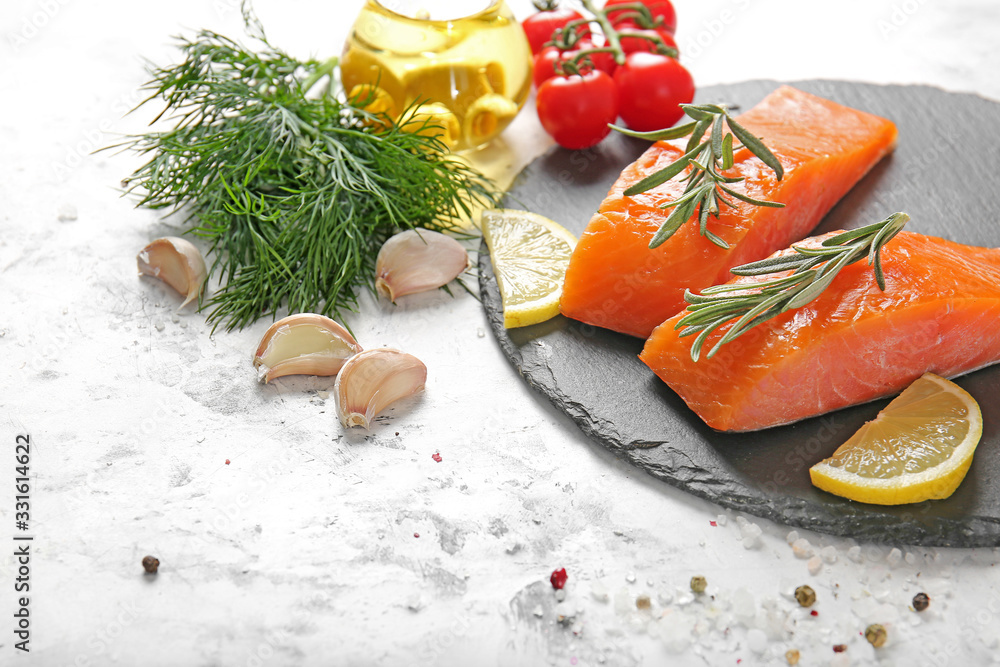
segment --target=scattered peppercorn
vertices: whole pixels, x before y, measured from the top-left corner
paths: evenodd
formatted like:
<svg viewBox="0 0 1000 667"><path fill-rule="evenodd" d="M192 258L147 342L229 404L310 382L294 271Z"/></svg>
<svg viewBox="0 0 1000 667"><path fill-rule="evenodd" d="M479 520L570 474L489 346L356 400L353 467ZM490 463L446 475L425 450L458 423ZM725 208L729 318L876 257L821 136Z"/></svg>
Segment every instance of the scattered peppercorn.
<svg viewBox="0 0 1000 667"><path fill-rule="evenodd" d="M789 665L798 665L800 658L800 652L796 649L791 649L786 652L785 656L786 660Z"/></svg>
<svg viewBox="0 0 1000 667"><path fill-rule="evenodd" d="M142 565L146 573L155 574L157 573L160 562L156 557L150 555L146 555L142 560Z"/></svg>
<svg viewBox="0 0 1000 667"><path fill-rule="evenodd" d="M915 595L912 601L912 605L915 611L921 612L927 609L930 602L930 598L926 593L920 592Z"/></svg>
<svg viewBox="0 0 1000 667"><path fill-rule="evenodd" d="M230 459L226 459L225 461L225 465L230 465Z"/></svg>
<svg viewBox="0 0 1000 667"><path fill-rule="evenodd" d="M794 594L797 601L803 607L810 607L816 602L816 593L809 585L803 585L796 588Z"/></svg>
<svg viewBox="0 0 1000 667"><path fill-rule="evenodd" d="M561 569L553 571L550 576L550 582L553 588L557 590L563 589L568 579L568 575L565 568L561 568Z"/></svg>
<svg viewBox="0 0 1000 667"><path fill-rule="evenodd" d="M690 585L692 591L699 594L704 592L707 587L707 579L703 576L695 576L691 578Z"/></svg>
<svg viewBox="0 0 1000 667"><path fill-rule="evenodd" d="M846 644L838 644L833 646L833 651L836 653L841 653L845 652L848 648Z"/></svg>
<svg viewBox="0 0 1000 667"><path fill-rule="evenodd" d="M819 615L819 612L816 610L811 610L810 613L811 616L815 616L814 617Z"/></svg>
<svg viewBox="0 0 1000 667"><path fill-rule="evenodd" d="M647 610L651 608L651 600L648 595L642 594L637 597L636 601L636 605L637 609L643 610Z"/></svg>
<svg viewBox="0 0 1000 667"><path fill-rule="evenodd" d="M887 630L880 624L870 624L865 631L865 638L873 647L878 648L883 646L887 640Z"/></svg>

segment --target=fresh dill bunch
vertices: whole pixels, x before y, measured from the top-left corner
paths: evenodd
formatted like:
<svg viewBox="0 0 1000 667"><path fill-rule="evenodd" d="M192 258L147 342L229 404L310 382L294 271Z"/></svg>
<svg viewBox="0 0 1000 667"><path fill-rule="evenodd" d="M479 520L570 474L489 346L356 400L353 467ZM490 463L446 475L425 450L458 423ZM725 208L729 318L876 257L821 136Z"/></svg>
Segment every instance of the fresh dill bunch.
<svg viewBox="0 0 1000 667"><path fill-rule="evenodd" d="M401 127L331 95L337 59L299 61L271 45L253 13L244 11L248 34L262 46L256 52L218 33L202 29L192 39L177 37L183 61L171 67L148 66L151 80L142 88L150 94L138 107L160 99L166 106L154 120L170 123L173 129L129 137L117 146L143 154L148 160L123 182L126 193L138 198L138 206L182 212L193 226L190 232L209 241L212 255L211 273L220 279L220 287L202 306L214 327L241 328L286 306L290 312L312 311L339 319L343 310L355 310L360 287L374 288L375 258L383 242L396 231L418 226L439 231L456 230L456 220L478 207L495 205L499 193L482 174L450 155L437 127L426 119Z"/></svg>

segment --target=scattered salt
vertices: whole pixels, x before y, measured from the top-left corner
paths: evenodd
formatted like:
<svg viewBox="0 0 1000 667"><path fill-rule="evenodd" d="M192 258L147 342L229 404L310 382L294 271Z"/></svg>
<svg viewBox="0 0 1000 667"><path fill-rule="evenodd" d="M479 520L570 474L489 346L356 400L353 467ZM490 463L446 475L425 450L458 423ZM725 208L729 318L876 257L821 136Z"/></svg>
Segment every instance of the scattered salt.
<svg viewBox="0 0 1000 667"><path fill-rule="evenodd" d="M544 613L541 605L539 604L534 608L532 612L535 617L540 618L544 615Z"/></svg>
<svg viewBox="0 0 1000 667"><path fill-rule="evenodd" d="M78 217L78 212L76 206L72 204L67 203L60 206L57 212L57 219L61 222L75 221Z"/></svg>
<svg viewBox="0 0 1000 667"><path fill-rule="evenodd" d="M317 391L317 396L320 398L325 400L329 398L329 392L327 391L319 390L321 391Z"/></svg>
<svg viewBox="0 0 1000 667"><path fill-rule="evenodd" d="M852 562L859 563L862 561L861 552L860 546L852 546L847 552L847 556Z"/></svg>
<svg viewBox="0 0 1000 667"><path fill-rule="evenodd" d="M893 548L889 553L886 558L886 559L890 566L894 567L899 564L902 559L902 554L901 550L897 548Z"/></svg>
<svg viewBox="0 0 1000 667"><path fill-rule="evenodd" d="M740 526L740 530L744 548L749 549L756 547L759 543L762 530L757 524L748 522Z"/></svg>
<svg viewBox="0 0 1000 667"><path fill-rule="evenodd" d="M829 664L832 667L849 667L850 663L850 658L847 653L839 653L834 655Z"/></svg>
<svg viewBox="0 0 1000 667"><path fill-rule="evenodd" d="M799 534L796 530L792 530L786 535L786 539L787 543L791 545L794 542L799 539Z"/></svg>
<svg viewBox="0 0 1000 667"><path fill-rule="evenodd" d="M483 328L479 327L478 329L477 327L477 337L481 338L485 337L485 332Z"/></svg>
<svg viewBox="0 0 1000 667"><path fill-rule="evenodd" d="M165 325L163 321L157 321L154 326L157 331L161 331L161 332L165 329Z"/></svg>
<svg viewBox="0 0 1000 667"><path fill-rule="evenodd" d="M911 552L907 552L904 559L907 564L913 565L917 562L917 558L915 554Z"/></svg>
<svg viewBox="0 0 1000 667"><path fill-rule="evenodd" d="M823 562L820 556L813 556L808 560L807 565L809 573L814 576L820 572L822 568Z"/></svg>
<svg viewBox="0 0 1000 667"><path fill-rule="evenodd" d="M756 612L753 595L746 589L741 587L734 592L732 600L733 613L737 619L745 624L752 620Z"/></svg>
<svg viewBox="0 0 1000 667"><path fill-rule="evenodd" d="M718 514L716 521L719 527L720 526L726 526L728 522L728 518L725 514L720 514L719 516Z"/></svg>
<svg viewBox="0 0 1000 667"><path fill-rule="evenodd" d="M827 563L835 563L838 557L836 548L832 546L826 546L821 549L820 554L823 560Z"/></svg>
<svg viewBox="0 0 1000 667"><path fill-rule="evenodd" d="M808 540L804 538L799 538L790 543L794 554L798 558L803 559L810 558L813 554L813 550Z"/></svg>
<svg viewBox="0 0 1000 667"><path fill-rule="evenodd" d="M591 586L591 594L594 599L601 602L607 602L609 599L609 593L606 587L599 582L594 582Z"/></svg>
<svg viewBox="0 0 1000 667"><path fill-rule="evenodd" d="M622 588L614 595L614 608L617 613L625 613L631 610L633 606L631 596L627 588Z"/></svg>
<svg viewBox="0 0 1000 667"><path fill-rule="evenodd" d="M757 628L753 628L747 632L747 644L749 649L756 654L760 655L767 649L767 636L765 632Z"/></svg>
<svg viewBox="0 0 1000 667"><path fill-rule="evenodd" d="M555 599L560 602L564 601L566 597L566 591L563 589L555 589Z"/></svg>
<svg viewBox="0 0 1000 667"><path fill-rule="evenodd" d="M625 577L626 581L630 584L635 583L636 579L636 575L634 573L630 572Z"/></svg>

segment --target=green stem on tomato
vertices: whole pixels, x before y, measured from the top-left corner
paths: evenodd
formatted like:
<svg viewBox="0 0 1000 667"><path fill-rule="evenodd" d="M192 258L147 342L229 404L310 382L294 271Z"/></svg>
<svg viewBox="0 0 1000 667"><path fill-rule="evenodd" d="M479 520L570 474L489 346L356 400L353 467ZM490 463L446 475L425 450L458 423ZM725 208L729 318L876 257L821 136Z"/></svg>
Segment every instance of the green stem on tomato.
<svg viewBox="0 0 1000 667"><path fill-rule="evenodd" d="M590 22L596 21L599 25L607 41L609 46L613 51L616 62L620 65L625 65L625 55L620 43L617 32L603 10L599 10L594 7L593 0L582 0L583 7L595 17Z"/></svg>
<svg viewBox="0 0 1000 667"><path fill-rule="evenodd" d="M674 48L666 45L666 44L659 35L653 36L641 33L629 31L618 32L618 38L634 38L643 39L652 42L658 50L657 52L675 59L679 58L679 52Z"/></svg>

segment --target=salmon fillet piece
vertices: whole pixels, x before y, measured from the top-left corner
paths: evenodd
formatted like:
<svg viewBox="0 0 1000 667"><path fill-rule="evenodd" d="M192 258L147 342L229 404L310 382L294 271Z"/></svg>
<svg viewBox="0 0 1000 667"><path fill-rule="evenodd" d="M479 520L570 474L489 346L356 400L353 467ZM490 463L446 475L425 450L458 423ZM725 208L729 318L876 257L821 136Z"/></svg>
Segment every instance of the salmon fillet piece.
<svg viewBox="0 0 1000 667"><path fill-rule="evenodd" d="M903 230L881 250L886 283L885 293L877 286L872 268L863 261L847 266L813 302L765 322L720 348L714 357L694 362L689 354L694 337L680 338L674 328L682 312L658 326L639 357L711 427L721 431L751 431L788 423L897 393L927 371L951 378L1000 361L1000 250L968 246ZM704 350L709 350L730 327L730 322L709 336ZM772 276L737 278L728 284L766 280ZM795 245L816 246L829 234Z"/></svg>
<svg viewBox="0 0 1000 667"><path fill-rule="evenodd" d="M786 174L780 183L766 165L745 148L736 152L734 168L724 173L746 179L733 187L753 198L786 203L784 208L757 207L737 200L736 208L723 208L719 219L709 218L709 229L730 244L730 250L721 249L699 234L697 220L684 224L670 239L652 251L647 246L672 209L660 209L660 205L681 196L685 185L678 177L638 196L625 197L622 191L681 157L685 141L657 142L621 174L580 239L569 264L559 308L564 316L645 339L658 324L685 307L684 289L698 290L727 281L732 267L760 259L808 235L822 218L880 159L894 148L898 131L891 121L832 102L783 85L752 109L738 117L738 121L764 142L780 160Z"/></svg>

